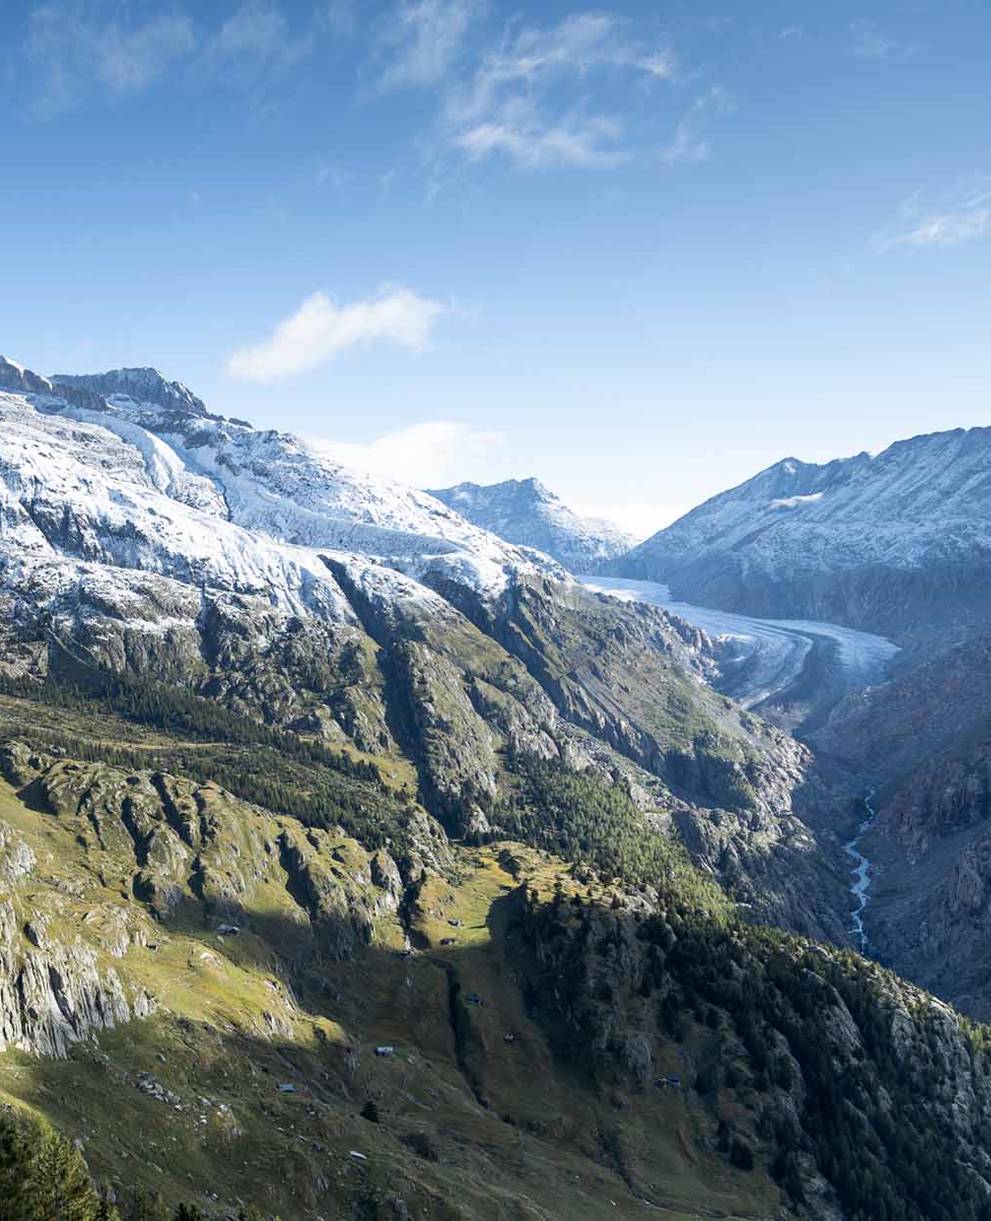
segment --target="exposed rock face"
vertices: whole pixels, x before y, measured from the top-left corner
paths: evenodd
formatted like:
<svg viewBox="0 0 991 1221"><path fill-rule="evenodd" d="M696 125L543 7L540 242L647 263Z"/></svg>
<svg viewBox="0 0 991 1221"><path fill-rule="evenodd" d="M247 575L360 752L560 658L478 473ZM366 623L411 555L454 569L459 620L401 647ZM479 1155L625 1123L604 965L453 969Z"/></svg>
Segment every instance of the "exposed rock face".
<svg viewBox="0 0 991 1221"><path fill-rule="evenodd" d="M101 1029L112 1028L131 1019L131 1010L118 974L111 968L100 974L94 952L80 942L70 945L56 945L19 954L11 928L12 908L5 904L0 911L0 1051L10 1045L40 1055L61 1057L66 1055L71 1044Z"/></svg>
<svg viewBox="0 0 991 1221"><path fill-rule="evenodd" d="M887 635L927 629L934 619L944 624L986 620L991 598L991 486L986 475L991 457L991 428L976 428L920 436L896 443L875 458L865 454L819 466L788 459L707 502L618 560L616 574L669 582L677 598L768 617L801 617L838 622Z"/></svg>
<svg viewBox="0 0 991 1221"><path fill-rule="evenodd" d="M109 373L89 375L56 375L51 381L61 389L67 387L92 391L99 396L125 395L135 402L152 404L180 417L191 416L219 419L208 412L204 403L179 381L169 381L157 369L147 367L117 369Z"/></svg>
<svg viewBox="0 0 991 1221"><path fill-rule="evenodd" d="M122 983L113 968L101 969L95 951L77 938L63 943L50 934L45 913L32 912L19 895L36 865L35 853L5 822L0 822L0 1052L10 1045L39 1055L64 1056L71 1044L100 1029L111 1028L130 1019L132 1013Z"/></svg>
<svg viewBox="0 0 991 1221"><path fill-rule="evenodd" d="M49 380L34 373L18 363L0 355L0 387L12 390L46 394L52 392L52 385Z"/></svg>
<svg viewBox="0 0 991 1221"><path fill-rule="evenodd" d="M977 1018L991 1018L991 802L991 725L985 720L983 733L975 729L953 749L932 754L894 780L884 792L883 804L864 848L875 862L876 878L867 924L872 947L883 960Z"/></svg>
<svg viewBox="0 0 991 1221"><path fill-rule="evenodd" d="M466 518L509 542L548 553L572 573L596 572L601 565L622 555L634 544L632 538L607 522L582 517L572 511L556 496L535 478L528 478L484 486L468 482L440 490L433 490L429 493Z"/></svg>
<svg viewBox="0 0 991 1221"><path fill-rule="evenodd" d="M826 725L811 738L817 749L871 777L880 786L905 785L908 777L917 772L911 784L925 783L924 770L932 759L966 754L990 718L986 692L991 688L991 634L981 633L960 643L952 643L935 652L924 650L922 656L906 654L888 683L853 696L836 707Z"/></svg>
<svg viewBox="0 0 991 1221"><path fill-rule="evenodd" d="M12 828L0 820L0 1043L43 1055L65 1056L71 1044L94 1032L146 1016L169 997L154 998L143 986L126 987L112 959L125 964L131 948L159 942L175 919L235 935L254 928L259 901L271 908L273 896L284 896L280 924L260 928L295 971L313 960L342 961L370 942L377 919L396 916L409 885L420 880L424 867L404 859L400 866L386 850L369 853L341 834L306 828L241 802L215 785L202 785L159 773L131 773L107 766L52 759L12 742L0 754L0 772L43 818L57 821L89 867L83 869L40 857ZM268 1024L272 1033L286 1033L288 1020L273 1001ZM94 873L106 884L117 875L125 901L116 900L92 879ZM34 877L48 886L27 888Z"/></svg>
<svg viewBox="0 0 991 1221"><path fill-rule="evenodd" d="M986 693L991 687L991 636L982 634L924 659L908 657L890 682L841 703L813 740L816 748L875 785L878 816L862 847L874 864L874 880L865 925L872 951L900 972L950 1000L973 1016L991 1016L991 960L987 949L991 927L991 720Z"/></svg>

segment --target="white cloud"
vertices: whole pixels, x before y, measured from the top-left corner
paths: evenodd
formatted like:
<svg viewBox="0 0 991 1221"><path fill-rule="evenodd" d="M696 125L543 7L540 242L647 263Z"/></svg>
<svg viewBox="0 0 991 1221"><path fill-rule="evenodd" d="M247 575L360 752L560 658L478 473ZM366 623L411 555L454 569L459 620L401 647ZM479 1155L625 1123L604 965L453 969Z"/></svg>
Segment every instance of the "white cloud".
<svg viewBox="0 0 991 1221"><path fill-rule="evenodd" d="M422 422L387 434L367 444L310 439L307 443L312 451L348 467L409 485L422 487L441 486L453 479L462 479L464 471L504 441L504 433L492 430L480 430L458 421L435 420Z"/></svg>
<svg viewBox="0 0 991 1221"><path fill-rule="evenodd" d="M401 0L397 10L388 18L380 37L380 56L385 62L378 85L384 91L406 87L419 87L437 84L444 78L461 48L471 26L485 11L483 0Z"/></svg>
<svg viewBox="0 0 991 1221"><path fill-rule="evenodd" d="M33 83L40 87L34 103L35 112L46 118L72 107L85 93L97 89L114 96L139 93L159 81L177 62L190 56L197 48L196 28L190 18L179 12L158 16L142 23L126 24L118 20L102 22L93 19L81 3L49 3L36 8L29 17L26 51L28 59L37 63L40 70L32 74Z"/></svg>
<svg viewBox="0 0 991 1221"><path fill-rule="evenodd" d="M384 339L414 351L420 350L426 345L433 322L447 309L443 304L417 295L404 287L385 289L375 297L340 306L324 293L318 292L305 299L296 312L279 322L266 340L237 349L227 360L227 370L233 377L258 382L269 382L285 376L312 369L332 359L338 352L358 344Z"/></svg>

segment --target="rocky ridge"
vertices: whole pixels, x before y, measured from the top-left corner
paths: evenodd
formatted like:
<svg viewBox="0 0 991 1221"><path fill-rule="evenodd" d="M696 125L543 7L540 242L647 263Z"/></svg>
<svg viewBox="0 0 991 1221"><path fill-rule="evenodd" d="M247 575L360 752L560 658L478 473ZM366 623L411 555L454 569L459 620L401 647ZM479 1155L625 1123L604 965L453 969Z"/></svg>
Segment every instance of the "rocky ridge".
<svg viewBox="0 0 991 1221"><path fill-rule="evenodd" d="M936 621L946 626L984 618L991 601L991 428L972 428L920 436L894 444L877 456L865 454L820 465L785 459L737 487L714 497L632 550L613 565L617 575L668 582L676 598L772 618L809 618L841 623L890 636L927 630Z"/></svg>

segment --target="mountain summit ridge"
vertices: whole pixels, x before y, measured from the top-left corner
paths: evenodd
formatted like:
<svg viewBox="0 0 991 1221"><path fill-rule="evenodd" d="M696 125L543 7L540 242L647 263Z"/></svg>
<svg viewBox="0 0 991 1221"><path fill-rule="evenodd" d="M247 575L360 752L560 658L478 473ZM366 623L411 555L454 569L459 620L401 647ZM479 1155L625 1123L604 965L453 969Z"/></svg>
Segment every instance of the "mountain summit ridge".
<svg viewBox="0 0 991 1221"><path fill-rule="evenodd" d="M430 494L478 525L513 543L545 552L573 573L590 572L627 551L633 543L634 538L605 520L584 517L573 511L540 480L533 476L522 479L511 479L486 486L468 481L446 488L430 490Z"/></svg>
<svg viewBox="0 0 991 1221"><path fill-rule="evenodd" d="M714 496L613 562L609 569L616 575L666 582L684 600L767 617L803 617L824 619L887 634L923 627L927 617L979 614L991 589L991 426L930 433L898 441L874 456L864 453L818 465L784 459L731 489Z"/></svg>
<svg viewBox="0 0 991 1221"><path fill-rule="evenodd" d="M71 387L95 391L113 401L114 396L123 396L136 402L152 403L163 408L205 417L210 416L204 403L183 382L168 379L156 368L149 366L119 368L96 374L79 375L69 374L52 374L51 381L54 387Z"/></svg>

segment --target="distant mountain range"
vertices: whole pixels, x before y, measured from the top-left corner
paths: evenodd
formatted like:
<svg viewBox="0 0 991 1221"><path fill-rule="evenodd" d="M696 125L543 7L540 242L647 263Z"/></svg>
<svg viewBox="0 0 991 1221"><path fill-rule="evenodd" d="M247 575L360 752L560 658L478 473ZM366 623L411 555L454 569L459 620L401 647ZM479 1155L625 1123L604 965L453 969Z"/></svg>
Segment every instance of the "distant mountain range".
<svg viewBox="0 0 991 1221"><path fill-rule="evenodd" d="M668 583L676 598L763 616L817 618L889 634L982 620L991 606L991 427L921 435L892 445L875 457L866 453L816 466L789 458L704 503L613 562L613 574Z"/></svg>
<svg viewBox="0 0 991 1221"><path fill-rule="evenodd" d="M431 490L430 494L470 521L517 545L535 549L550 555L572 573L596 572L603 564L629 551L634 539L606 521L579 516L536 478L527 478L486 485L464 482L449 488Z"/></svg>

